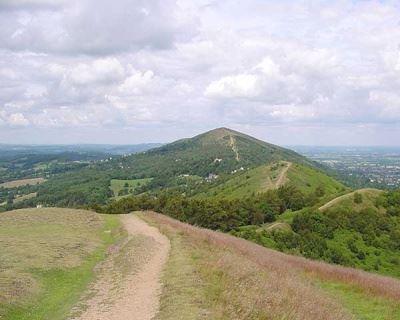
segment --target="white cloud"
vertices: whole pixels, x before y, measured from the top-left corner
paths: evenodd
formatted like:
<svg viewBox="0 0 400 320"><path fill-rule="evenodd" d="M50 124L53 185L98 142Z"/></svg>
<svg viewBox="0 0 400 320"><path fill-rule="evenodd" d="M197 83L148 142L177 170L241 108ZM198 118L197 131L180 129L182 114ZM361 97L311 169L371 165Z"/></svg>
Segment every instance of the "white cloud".
<svg viewBox="0 0 400 320"><path fill-rule="evenodd" d="M29 125L29 122L22 113L14 113L10 115L9 114L7 121L9 125L14 126L25 126Z"/></svg>
<svg viewBox="0 0 400 320"><path fill-rule="evenodd" d="M64 1L42 0L0 1L0 116L3 136L10 127L33 132L39 128L77 128L78 133L95 128L112 128L121 135L126 128L139 127L150 134L173 128L187 134L222 125L247 128L283 126L300 128L321 126L320 136L328 135L325 131L343 124L352 127L362 126L381 132L389 125L398 125L400 121L400 48L396 39L400 39L400 13L395 2L383 1L319 1L308 2L278 1L250 1L129 0L109 1L79 0ZM169 139L160 133L159 140Z"/></svg>

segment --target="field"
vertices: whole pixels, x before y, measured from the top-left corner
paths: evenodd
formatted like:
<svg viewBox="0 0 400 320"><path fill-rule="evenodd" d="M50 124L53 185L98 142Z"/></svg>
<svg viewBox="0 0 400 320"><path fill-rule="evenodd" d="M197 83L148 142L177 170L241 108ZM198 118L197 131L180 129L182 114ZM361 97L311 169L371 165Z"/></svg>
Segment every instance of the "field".
<svg viewBox="0 0 400 320"><path fill-rule="evenodd" d="M179 309L179 319L283 319L336 320L345 319L390 320L400 319L400 280L380 276L353 269L336 266L283 254L228 235L204 229L200 229L154 213L145 213L140 216L147 221L159 227L161 231L170 238L172 246L170 256L163 278L164 288L161 297L161 307L157 319L161 320L178 319L175 311Z"/></svg>
<svg viewBox="0 0 400 320"><path fill-rule="evenodd" d="M37 193L35 192L27 194L23 195L20 195L19 197L19 195L15 198L13 202L16 203L22 202L22 201L34 198L35 196L36 198Z"/></svg>
<svg viewBox="0 0 400 320"><path fill-rule="evenodd" d="M45 209L28 209L4 212L0 216L0 318L9 320L58 319L63 319L93 277L93 268L96 263L104 258L107 247L119 237L119 222L115 216L103 216L92 212L81 210L47 208Z"/></svg>
<svg viewBox="0 0 400 320"><path fill-rule="evenodd" d="M146 178L144 179L124 180L116 179L112 179L110 182L110 187L114 194L114 197L120 198L120 197L128 194L132 194L135 190L137 188L141 186L143 186L149 183L152 179L150 178Z"/></svg>
<svg viewBox="0 0 400 320"><path fill-rule="evenodd" d="M15 188L28 185L36 185L42 183L46 181L44 178L32 178L30 179L23 179L5 182L1 184L0 183L0 187L9 188Z"/></svg>

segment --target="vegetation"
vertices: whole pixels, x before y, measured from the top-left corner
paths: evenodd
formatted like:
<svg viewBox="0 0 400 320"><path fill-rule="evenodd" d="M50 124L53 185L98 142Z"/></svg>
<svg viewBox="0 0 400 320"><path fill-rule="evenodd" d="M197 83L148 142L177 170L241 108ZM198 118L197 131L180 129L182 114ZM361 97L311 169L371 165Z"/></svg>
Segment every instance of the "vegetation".
<svg viewBox="0 0 400 320"><path fill-rule="evenodd" d="M400 294L400 284L398 280L372 275L364 272L326 264L276 252L228 235L194 227L155 213L147 212L141 217L160 228L172 241L171 257L168 262L164 280L165 284L161 298L161 309L157 319L176 319L176 310L182 308L183 319L198 319L202 314L214 319L370 319L393 320L398 319L400 308L399 300Z"/></svg>
<svg viewBox="0 0 400 320"><path fill-rule="evenodd" d="M64 319L66 315L79 298L81 293L93 277L93 268L95 264L104 258L107 247L120 237L119 222L116 217L99 215L89 211L65 209L26 209L4 213L0 215L0 266L0 281L2 288L0 295L0 317L11 320L51 319Z"/></svg>
<svg viewBox="0 0 400 320"><path fill-rule="evenodd" d="M135 193L134 192L142 187L145 187L151 180L151 178L148 178L144 179L125 180L119 179L112 179L110 183L110 187L113 192L114 196L118 199L118 197L125 196L131 194Z"/></svg>

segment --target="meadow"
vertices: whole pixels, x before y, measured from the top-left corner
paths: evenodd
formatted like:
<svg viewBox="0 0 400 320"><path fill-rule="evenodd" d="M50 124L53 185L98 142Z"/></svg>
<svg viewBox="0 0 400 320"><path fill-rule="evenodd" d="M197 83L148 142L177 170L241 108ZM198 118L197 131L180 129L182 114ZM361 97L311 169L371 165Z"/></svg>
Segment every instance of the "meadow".
<svg viewBox="0 0 400 320"><path fill-rule="evenodd" d="M0 187L9 188L15 188L28 185L35 185L40 184L46 181L44 178L32 178L28 179L22 179L5 182L0 184Z"/></svg>
<svg viewBox="0 0 400 320"><path fill-rule="evenodd" d="M176 319L176 311L179 307L181 319L289 319L333 320L348 319L391 320L400 319L400 281L392 278L376 275L362 271L323 263L281 253L260 246L244 240L221 233L195 227L156 213L146 212L140 216L147 221L159 227L161 231L170 238L172 246L170 257L164 276L164 288L161 298L161 308L157 319L162 320Z"/></svg>
<svg viewBox="0 0 400 320"><path fill-rule="evenodd" d="M93 267L105 257L108 246L117 241L122 235L118 218L114 216L106 216L83 210L48 208L41 209L27 209L4 212L0 216L0 285L2 289L0 293L0 317L8 320L63 319L79 298L81 294L93 278Z"/></svg>

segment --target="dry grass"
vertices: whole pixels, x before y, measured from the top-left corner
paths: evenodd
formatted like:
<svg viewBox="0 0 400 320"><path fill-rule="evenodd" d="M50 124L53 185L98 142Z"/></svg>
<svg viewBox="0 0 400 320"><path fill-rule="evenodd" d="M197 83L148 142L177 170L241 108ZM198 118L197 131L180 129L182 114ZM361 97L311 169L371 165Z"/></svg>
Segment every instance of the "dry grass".
<svg viewBox="0 0 400 320"><path fill-rule="evenodd" d="M313 284L298 269L292 269L290 265L265 252L256 252L254 248L265 249L241 239L184 224L165 216L150 212L145 214L145 218L157 224L169 237L182 237L192 255L187 255L186 261L197 257L192 265L195 269L192 274L198 275L200 279L196 288L198 292L205 300L198 299L198 309L203 311L187 319L261 319L336 320L353 318L335 299ZM171 302L179 289L167 282L161 303L165 300ZM190 299L196 295L185 296L181 294L179 300L181 305L190 303ZM174 319L174 313L164 313L160 314L159 319L165 320ZM175 248L173 239L172 256L175 250L182 251ZM179 268L174 271L178 272Z"/></svg>
<svg viewBox="0 0 400 320"><path fill-rule="evenodd" d="M233 249L236 252L247 258L258 265L264 267L270 272L272 271L282 275L289 274L293 276L306 273L324 280L340 281L350 285L354 285L362 289L368 294L377 295L392 299L395 301L400 301L400 281L396 279L366 272L365 271L333 265L286 254L257 245L248 241L225 234L195 227L156 213L150 212L146 214L153 219L164 225L168 225L181 231L199 240L203 240L216 247ZM318 301L312 299L304 301Z"/></svg>
<svg viewBox="0 0 400 320"><path fill-rule="evenodd" d="M30 179L23 179L5 182L0 184L0 187L9 188L16 188L21 186L32 185L36 185L42 183L46 181L44 178L32 178Z"/></svg>
<svg viewBox="0 0 400 320"><path fill-rule="evenodd" d="M40 286L35 275L36 271L44 271L59 268L72 268L80 265L83 260L98 247L101 243L98 233L103 224L101 217L96 213L80 210L45 208L47 209L28 209L11 211L0 214L0 310L3 303L11 304L22 301L40 290Z"/></svg>
<svg viewBox="0 0 400 320"><path fill-rule="evenodd" d="M14 203L19 203L26 200L31 199L37 196L37 193L35 192L33 193L31 193L23 195L16 195L18 196L14 199Z"/></svg>

